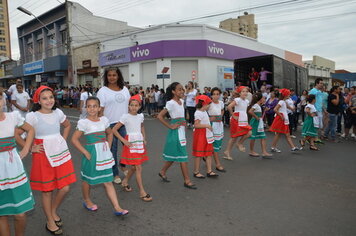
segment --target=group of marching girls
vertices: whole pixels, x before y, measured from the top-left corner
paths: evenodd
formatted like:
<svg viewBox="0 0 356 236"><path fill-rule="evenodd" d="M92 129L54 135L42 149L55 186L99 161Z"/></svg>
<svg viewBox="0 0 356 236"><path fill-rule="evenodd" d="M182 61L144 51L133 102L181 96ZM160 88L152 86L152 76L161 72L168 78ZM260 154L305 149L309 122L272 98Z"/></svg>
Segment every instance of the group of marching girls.
<svg viewBox="0 0 356 236"><path fill-rule="evenodd" d="M71 126L64 113L56 107L53 90L45 85L36 90L33 98L34 104L32 112L28 113L25 120L18 112L8 113L2 112L3 102L0 105L0 235L11 235L7 216L14 215L15 235L24 235L26 218L24 213L34 208L34 201L31 190L41 191L42 208L46 218L45 229L55 236L63 233L63 221L58 213L58 209L76 178L70 152L66 141L68 138ZM112 205L114 214L118 216L127 215L129 212L121 207L113 184L114 178L112 167L116 161L110 149L115 137L125 145L122 151L120 164L131 165L121 183L124 191L131 192L130 179L135 174L141 200L148 202L152 201L152 197L146 191L143 185L142 170L142 163L148 160L146 149L146 135L144 127L144 115L138 113L142 105L142 98L138 94L129 99L128 110L113 127L106 116L101 116L101 106L99 98L89 97L86 101L86 118L79 120L75 131L71 139L73 144L82 154L81 170L83 206L87 211L96 211L99 207L90 199L90 189L92 185L103 184L108 198ZM224 135L224 126L222 120L225 105L220 101L221 89L213 88L211 92L212 96L200 95L193 98L197 109L194 115L193 149L194 165L193 178L218 178L217 172L227 172L220 161L218 153L221 149ZM191 181L188 168L187 144L185 131L186 127L183 86L175 81L167 89L166 97L167 101L165 108L158 115L159 121L168 128L168 132L163 152L164 164L158 175L165 182L170 182L166 172L174 162L179 162L184 180L183 186L189 189L197 189L196 185ZM225 159L232 160L231 151L235 144L240 151L245 152L244 142L250 138L250 156L260 156L254 150L255 140L261 140L262 157L269 158L273 155L267 152L262 109L266 99L258 92L252 95L251 104L247 98L249 91L247 87L241 86L236 89L237 96L228 107L231 117L230 139L224 154ZM280 89L280 102L275 108L276 116L270 129L275 135L271 148L271 152L281 152L276 146L281 134L285 134L292 151L301 150L293 144L289 134L289 124L286 99L291 95L289 89ZM315 97L310 96L305 109L308 115L304 123L302 146L308 141L311 145L311 149L315 148L314 141L317 135ZM32 166L29 179L21 161L30 151L32 155ZM201 159L206 163L206 174L200 170ZM120 131L123 125L127 129L124 136ZM82 135L86 139L83 145L79 140ZM17 144L22 148L20 152L17 151ZM22 135L25 131L27 135L25 140ZM171 120L165 118L168 113Z"/></svg>

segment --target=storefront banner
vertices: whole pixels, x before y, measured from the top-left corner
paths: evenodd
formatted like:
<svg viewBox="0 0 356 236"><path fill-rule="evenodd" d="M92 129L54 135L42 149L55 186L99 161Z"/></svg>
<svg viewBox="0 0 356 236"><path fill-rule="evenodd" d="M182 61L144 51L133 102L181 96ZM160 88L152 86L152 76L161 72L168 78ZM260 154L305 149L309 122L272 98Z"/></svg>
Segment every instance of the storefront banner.
<svg viewBox="0 0 356 236"><path fill-rule="evenodd" d="M37 61L29 63L23 65L23 73L25 76L34 74L43 73L44 71L44 65L43 60L39 60L41 61Z"/></svg>
<svg viewBox="0 0 356 236"><path fill-rule="evenodd" d="M118 64L162 58L179 57L207 57L231 60L250 57L266 55L267 54L236 46L205 40L163 40L165 41L160 41L112 51L100 53L99 58L100 66L105 66Z"/></svg>

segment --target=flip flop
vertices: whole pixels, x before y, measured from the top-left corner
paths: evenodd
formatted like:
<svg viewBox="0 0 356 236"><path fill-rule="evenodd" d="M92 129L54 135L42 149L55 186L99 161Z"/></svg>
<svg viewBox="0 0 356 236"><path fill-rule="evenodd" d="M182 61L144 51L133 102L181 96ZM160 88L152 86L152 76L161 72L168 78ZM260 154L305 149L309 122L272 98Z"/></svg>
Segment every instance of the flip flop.
<svg viewBox="0 0 356 236"><path fill-rule="evenodd" d="M215 173L212 171L208 173L207 172L207 177L211 178L215 178L219 176L219 175Z"/></svg>
<svg viewBox="0 0 356 236"><path fill-rule="evenodd" d="M89 208L86 204L87 203L83 202L83 207L89 211L97 211L98 209L97 205L94 204L93 206Z"/></svg>
<svg viewBox="0 0 356 236"><path fill-rule="evenodd" d="M232 161L234 159L230 156L223 156L224 159Z"/></svg>
<svg viewBox="0 0 356 236"><path fill-rule="evenodd" d="M139 197L145 202L151 202L152 200L152 196L151 198L150 194L147 194L144 196Z"/></svg>
<svg viewBox="0 0 356 236"><path fill-rule="evenodd" d="M62 227L63 225L62 219L60 217L59 220L56 221L55 219L55 223L58 227Z"/></svg>
<svg viewBox="0 0 356 236"><path fill-rule="evenodd" d="M193 176L196 178L201 179L205 179L205 176L203 175L199 172L197 173L193 173ZM199 174L200 174L200 175L199 176Z"/></svg>
<svg viewBox="0 0 356 236"><path fill-rule="evenodd" d="M194 184L190 183L192 184L190 185L186 183L184 183L184 187L187 187L185 188L196 190L197 188Z"/></svg>
<svg viewBox="0 0 356 236"><path fill-rule="evenodd" d="M225 173L226 171L224 168L220 169L216 167L215 169L220 172L221 172Z"/></svg>
<svg viewBox="0 0 356 236"><path fill-rule="evenodd" d="M258 154L251 154L250 152L249 156L254 157L260 157L260 155Z"/></svg>
<svg viewBox="0 0 356 236"><path fill-rule="evenodd" d="M128 214L130 212L127 210L123 210L122 212L118 211L116 211L113 213L117 216L123 216Z"/></svg>
<svg viewBox="0 0 356 236"><path fill-rule="evenodd" d="M167 176L164 176L160 173L158 173L159 177L164 181L162 182L167 182L167 183L171 181L169 180L168 180Z"/></svg>
<svg viewBox="0 0 356 236"><path fill-rule="evenodd" d="M132 190L133 189L129 186L131 185L125 185L121 184L122 187L125 192L131 192Z"/></svg>

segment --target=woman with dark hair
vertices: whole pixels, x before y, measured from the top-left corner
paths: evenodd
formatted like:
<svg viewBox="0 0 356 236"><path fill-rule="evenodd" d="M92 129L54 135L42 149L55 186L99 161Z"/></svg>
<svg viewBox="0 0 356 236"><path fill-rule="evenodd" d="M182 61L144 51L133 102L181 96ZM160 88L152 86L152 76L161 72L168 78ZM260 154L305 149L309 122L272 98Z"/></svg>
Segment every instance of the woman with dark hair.
<svg viewBox="0 0 356 236"><path fill-rule="evenodd" d="M124 79L121 72L118 68L109 68L106 69L103 77L104 81L104 86L98 92L97 96L100 100L100 105L102 109L100 113L109 119L110 127L113 128L123 115L128 113L128 106L130 97L130 93L128 89L124 86ZM115 165L113 166L114 182L120 185L121 181L119 176L118 163L118 138L114 137L111 149L111 151L115 160ZM118 131L122 137L126 137L126 130L124 125Z"/></svg>

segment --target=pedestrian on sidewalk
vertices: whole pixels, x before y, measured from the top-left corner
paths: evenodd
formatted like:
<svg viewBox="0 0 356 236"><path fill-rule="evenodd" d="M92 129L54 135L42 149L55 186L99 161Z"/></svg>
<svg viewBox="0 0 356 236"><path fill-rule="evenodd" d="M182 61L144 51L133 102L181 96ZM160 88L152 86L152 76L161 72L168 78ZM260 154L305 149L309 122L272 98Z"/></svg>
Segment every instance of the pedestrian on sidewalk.
<svg viewBox="0 0 356 236"><path fill-rule="evenodd" d="M209 107L208 112L210 119L211 124L214 137L213 148L214 148L214 152L213 154L216 168L215 169L220 172L226 172L226 171L222 165L219 156L219 151L221 150L224 134L224 125L222 119L223 121L224 109L224 104L223 102L219 100L221 95L221 91L218 87L214 87L211 91L212 102Z"/></svg>
<svg viewBox="0 0 356 236"><path fill-rule="evenodd" d="M159 171L159 175L164 182L170 182L167 177L166 173L173 163L176 162L180 163L182 173L184 180L184 187L191 189L197 189L193 182L189 179L188 162L188 157L186 147L186 138L185 133L186 121L184 115L184 92L183 87L179 82L174 82L169 85L166 91L166 95L167 99L166 107L159 113L158 118L161 123L169 129L166 140L163 153L163 158L165 163L160 172ZM164 119L168 112L171 118L171 122L169 123Z"/></svg>
<svg viewBox="0 0 356 236"><path fill-rule="evenodd" d="M249 102L247 98L249 91L248 87L242 86L237 87L237 93L239 97L236 98L229 104L228 109L231 115L230 124L230 139L227 146L226 150L224 152L224 158L228 160L234 160L231 156L231 150L236 143L237 148L242 152L246 152L246 148L243 145L244 141L250 137L252 128L248 123L247 107L249 106ZM238 141L239 136L240 140ZM233 110L234 107L234 112Z"/></svg>
<svg viewBox="0 0 356 236"><path fill-rule="evenodd" d="M280 134L285 134L288 143L291 148L292 153L293 152L301 150L300 149L294 145L294 144L291 138L289 128L289 120L287 110L287 105L286 101L289 97L291 93L290 94L290 90L283 88L285 89L280 89L280 94L279 101L277 105L274 110L276 114L276 116L270 128L270 131L275 133L275 135L272 143L271 150L272 152L281 153L281 152L282 151L277 148L277 144L279 140L280 136Z"/></svg>
<svg viewBox="0 0 356 236"><path fill-rule="evenodd" d="M253 95L252 101L251 103L247 109L248 113L251 118L249 124L251 125L252 129L252 133L250 137L249 136L250 142L250 151L249 155L253 157L258 157L261 155L260 154L254 151L255 141L260 139L261 143L262 153L262 158L269 158L273 155L269 153L268 154L266 147L266 135L264 131L264 124L263 119L262 110L261 106L265 103L265 97L259 92L258 92Z"/></svg>
<svg viewBox="0 0 356 236"><path fill-rule="evenodd" d="M207 111L212 100L206 95L200 95L196 97L196 111L194 115L195 118L193 136L193 151L192 155L195 157L194 162L194 168L193 177L202 179L206 177L200 173L200 160L203 159L205 160L206 164L207 177L217 177L218 175L212 171L212 158L214 150L213 146L214 138L213 130L211 125Z"/></svg>
<svg viewBox="0 0 356 236"><path fill-rule="evenodd" d="M131 192L132 188L130 187L129 182L133 174L135 174L137 183L139 190L139 195L142 200L146 202L152 201L152 197L145 190L143 185L142 170L142 164L148 160L146 149L146 135L143 122L144 122L144 117L143 113L137 114L141 107L142 99L138 94L130 97L129 108L129 113L122 116L120 120L113 128L113 133L124 145L121 157L121 163L127 165L132 165L124 179L123 178L122 185L123 189L127 192ZM124 137L119 134L118 129L124 125L126 126L127 135Z"/></svg>
<svg viewBox="0 0 356 236"><path fill-rule="evenodd" d="M53 234L58 234L62 232L63 221L58 214L58 209L68 193L70 189L70 185L76 181L75 172L66 140L70 131L71 125L61 109L56 108L55 97L52 89L46 86L41 86L36 91L33 98L34 105L31 112L26 115L26 122L33 126L35 130L35 137L32 148L32 165L30 177L31 189L41 191L42 205L46 218L46 230ZM61 134L61 125L63 128L63 134ZM57 190L56 194L53 192Z"/></svg>
<svg viewBox="0 0 356 236"><path fill-rule="evenodd" d="M83 154L81 164L82 191L83 199L83 207L89 211L98 211L98 206L94 203L93 203L90 197L90 190L92 185L104 184L106 194L114 209L114 214L119 216L128 214L128 211L121 208L119 204L117 194L112 182L114 177L113 176L112 167L115 162L109 147L112 145L113 136L109 121L105 116L99 117L100 101L97 97L89 97L86 102L87 117L78 121L77 128L72 137L72 144ZM84 135L86 141L85 146L81 145L79 138Z"/></svg>

